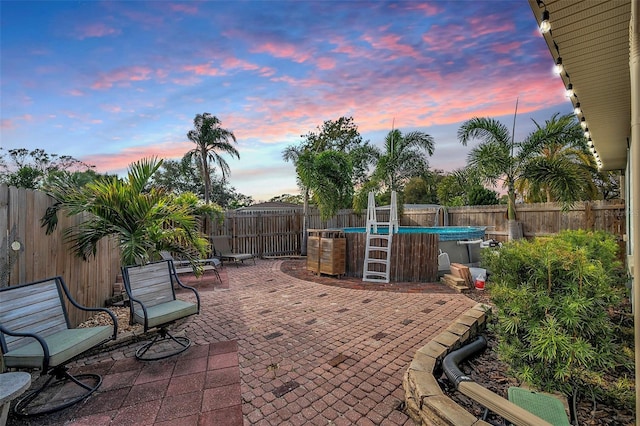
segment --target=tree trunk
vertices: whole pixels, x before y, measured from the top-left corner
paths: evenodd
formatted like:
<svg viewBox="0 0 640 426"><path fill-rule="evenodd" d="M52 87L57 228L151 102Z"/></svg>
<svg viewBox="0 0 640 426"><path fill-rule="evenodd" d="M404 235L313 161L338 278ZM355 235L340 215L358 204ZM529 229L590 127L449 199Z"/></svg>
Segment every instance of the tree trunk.
<svg viewBox="0 0 640 426"><path fill-rule="evenodd" d="M307 246L308 234L307 230L308 226L308 217L309 191L305 188L304 192L303 215L303 233L302 238L301 255L306 257L307 253Z"/></svg>
<svg viewBox="0 0 640 426"><path fill-rule="evenodd" d="M511 241L517 240L523 238L522 222L515 220L508 220L508 240Z"/></svg>

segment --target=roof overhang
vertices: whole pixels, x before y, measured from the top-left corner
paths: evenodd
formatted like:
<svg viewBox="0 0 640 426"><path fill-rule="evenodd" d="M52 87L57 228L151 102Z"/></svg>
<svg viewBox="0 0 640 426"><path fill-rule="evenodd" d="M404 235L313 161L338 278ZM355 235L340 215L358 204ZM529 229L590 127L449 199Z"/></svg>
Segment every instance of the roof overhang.
<svg viewBox="0 0 640 426"><path fill-rule="evenodd" d="M611 170L625 169L627 162L627 152L631 123L631 101L629 51L629 26L631 15L631 0L598 0L580 1L550 0L538 3L539 0L528 0L539 26L545 6L549 14L551 29L544 37L554 61L560 56L568 78L563 72L562 77L566 87L570 82L577 96L571 99L574 105L579 101L581 109L586 120L593 142L602 162L602 170Z"/></svg>

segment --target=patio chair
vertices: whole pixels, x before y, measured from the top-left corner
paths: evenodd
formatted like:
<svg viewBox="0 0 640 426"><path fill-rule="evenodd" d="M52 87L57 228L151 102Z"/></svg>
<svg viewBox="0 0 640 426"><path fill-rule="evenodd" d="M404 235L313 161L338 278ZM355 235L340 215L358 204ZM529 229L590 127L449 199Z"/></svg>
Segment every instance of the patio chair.
<svg viewBox="0 0 640 426"><path fill-rule="evenodd" d="M140 266L130 266L122 268L125 289L130 300L130 318L131 324L137 323L143 325L145 334L152 328L159 328L158 333L153 339L137 349L135 356L140 360L149 361L162 359L178 354L187 350L191 343L187 337L181 336L174 336L168 331L168 327L178 320L199 313L200 307L200 298L196 289L182 284L178 278L173 262L169 260L161 261ZM197 303L194 303L176 298L174 284L179 287L193 292ZM162 350L149 351L153 346L162 347Z"/></svg>
<svg viewBox="0 0 640 426"><path fill-rule="evenodd" d="M59 276L12 287L0 288L0 344L6 368L22 370L40 369L40 376L49 375L42 385L24 395L13 408L15 415L22 417L35 416L52 413L68 407L85 399L99 388L102 382L101 376L96 374L71 374L66 365L92 349L110 340L114 340L117 335L117 317L106 308L90 308L79 305L72 297L62 277ZM90 312L103 312L108 314L113 324L83 328L73 328L68 313L68 306Z"/></svg>
<svg viewBox="0 0 640 426"><path fill-rule="evenodd" d="M212 237L212 243L214 248L214 252L216 256L220 257L221 261L228 260L234 262L238 268L238 262L244 263L244 260L252 259L255 265L255 255L248 253L234 253L231 248L229 242L229 237L224 235Z"/></svg>
<svg viewBox="0 0 640 426"><path fill-rule="evenodd" d="M175 260L171 254L167 251L160 251L160 255L163 260L170 260L173 262L176 274L190 273L194 272L191 262L186 260ZM217 268L222 265L220 259L213 257L215 258L203 259L199 259L195 261L199 266L203 272L210 270L214 271L214 273L221 284L222 282L219 272Z"/></svg>

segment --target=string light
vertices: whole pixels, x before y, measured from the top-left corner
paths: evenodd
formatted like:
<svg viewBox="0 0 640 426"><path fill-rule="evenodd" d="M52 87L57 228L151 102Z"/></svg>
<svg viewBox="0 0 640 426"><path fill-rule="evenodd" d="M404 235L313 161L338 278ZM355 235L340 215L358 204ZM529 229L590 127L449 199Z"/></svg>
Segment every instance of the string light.
<svg viewBox="0 0 640 426"><path fill-rule="evenodd" d="M574 110L574 114L577 116L581 114L582 112L582 111L580 107L580 102L577 102L575 105Z"/></svg>
<svg viewBox="0 0 640 426"><path fill-rule="evenodd" d="M580 122L581 127L584 129L588 128L587 127L587 123L585 117L582 117L582 118Z"/></svg>
<svg viewBox="0 0 640 426"><path fill-rule="evenodd" d="M574 92L572 83L569 83L567 86L566 90L565 95L567 98L572 98L570 97L574 96L575 92Z"/></svg>
<svg viewBox="0 0 640 426"><path fill-rule="evenodd" d="M544 8L541 17L539 29L542 35L548 34L556 51L557 55L554 67L554 72L562 78L562 74L564 74L563 80L567 82L565 96L573 102L575 97L574 113L577 117L581 116L579 121L581 127L584 131L584 136L587 140L587 146L596 161L598 168L602 168L602 162L593 142L591 136L586 119L582 110L578 97L573 88L570 76L565 67L560 53L560 49L557 43L553 38L551 31L550 13L547 9L543 0L536 0L539 8Z"/></svg>
<svg viewBox="0 0 640 426"><path fill-rule="evenodd" d="M544 34L549 33L551 29L551 25L549 20L550 16L548 11L545 9L543 12L539 29L542 34Z"/></svg>
<svg viewBox="0 0 640 426"><path fill-rule="evenodd" d="M554 67L554 73L560 76L564 69L562 62L562 58L560 57L558 57L556 61L556 63Z"/></svg>

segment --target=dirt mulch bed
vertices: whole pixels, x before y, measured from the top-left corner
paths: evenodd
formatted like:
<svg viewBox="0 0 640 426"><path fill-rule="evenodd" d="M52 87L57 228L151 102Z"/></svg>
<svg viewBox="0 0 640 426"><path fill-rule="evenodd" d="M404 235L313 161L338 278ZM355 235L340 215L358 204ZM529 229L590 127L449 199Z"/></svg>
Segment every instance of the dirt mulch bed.
<svg viewBox="0 0 640 426"><path fill-rule="evenodd" d="M459 365L464 374L491 391L507 399L508 387L521 385L517 380L507 375L507 365L498 359L496 348L497 340L494 334L486 330L483 334L487 339L487 349ZM578 403L578 411L577 416L578 424L591 426L600 425L635 425L635 413L629 410L621 409L617 407L581 397ZM444 392L455 401L476 417L481 418L484 412L484 407L456 391L444 374L438 380ZM491 300L489 294L484 292L472 292L466 296L484 304L491 305ZM487 421L492 424L504 425L507 421L490 412Z"/></svg>

